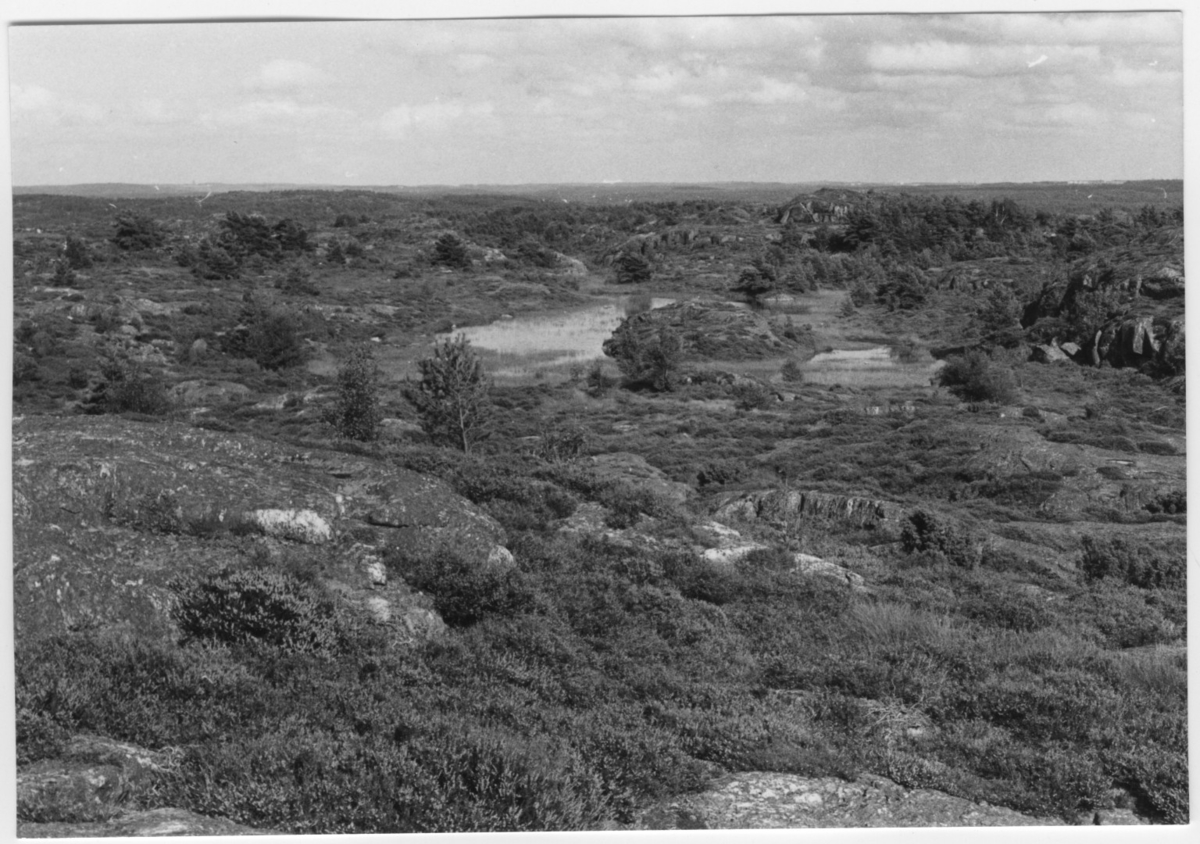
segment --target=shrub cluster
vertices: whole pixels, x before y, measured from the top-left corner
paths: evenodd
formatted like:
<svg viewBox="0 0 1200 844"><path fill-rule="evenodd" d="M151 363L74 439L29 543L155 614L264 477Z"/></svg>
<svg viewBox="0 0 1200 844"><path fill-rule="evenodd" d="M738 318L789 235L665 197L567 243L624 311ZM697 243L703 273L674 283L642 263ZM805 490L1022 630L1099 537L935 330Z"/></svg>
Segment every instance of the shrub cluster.
<svg viewBox="0 0 1200 844"><path fill-rule="evenodd" d="M980 560L982 551L975 539L968 533L943 518L924 510L918 510L907 518L901 533L901 545L906 554L921 554L935 562L944 562L967 569L974 568Z"/></svg>
<svg viewBox="0 0 1200 844"><path fill-rule="evenodd" d="M1082 540L1083 551L1079 566L1088 582L1108 578L1114 578L1129 585L1144 588L1155 588L1181 586L1186 579L1186 558L1165 553L1144 545L1134 544L1117 535L1106 539L1084 536Z"/></svg>
<svg viewBox="0 0 1200 844"><path fill-rule="evenodd" d="M176 619L186 639L209 640L228 645L261 643L285 653L329 652L335 649L340 639L340 618L332 599L313 583L303 581L287 572L263 568L226 569L208 576L179 578L171 584L178 595Z"/></svg>
<svg viewBox="0 0 1200 844"><path fill-rule="evenodd" d="M454 627L466 627L477 623L490 615L509 616L525 611L532 605L533 593L518 570L491 565L465 552L449 547L443 547L427 555L413 556L402 549L392 549L385 559L386 564L412 586L432 596L435 608L447 624Z"/></svg>
<svg viewBox="0 0 1200 844"><path fill-rule="evenodd" d="M988 402L1000 404L1010 404L1016 401L1016 383L1011 371L996 364L986 355L977 351L969 351L964 356L950 356L938 374L938 384L945 387L961 400L971 402Z"/></svg>

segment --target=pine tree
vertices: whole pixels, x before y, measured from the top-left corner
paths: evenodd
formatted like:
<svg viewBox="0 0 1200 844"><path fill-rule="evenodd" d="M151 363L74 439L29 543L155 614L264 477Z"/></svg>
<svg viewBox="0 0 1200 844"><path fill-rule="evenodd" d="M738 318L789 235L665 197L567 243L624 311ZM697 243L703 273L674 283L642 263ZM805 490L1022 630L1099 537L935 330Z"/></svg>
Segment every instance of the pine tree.
<svg viewBox="0 0 1200 844"><path fill-rule="evenodd" d="M405 396L416 409L421 425L434 444L454 446L469 454L473 444L485 437L490 407L489 398L491 383L483 369L481 358L471 349L468 339L461 334L435 345L433 356L419 361L421 380L405 389Z"/></svg>

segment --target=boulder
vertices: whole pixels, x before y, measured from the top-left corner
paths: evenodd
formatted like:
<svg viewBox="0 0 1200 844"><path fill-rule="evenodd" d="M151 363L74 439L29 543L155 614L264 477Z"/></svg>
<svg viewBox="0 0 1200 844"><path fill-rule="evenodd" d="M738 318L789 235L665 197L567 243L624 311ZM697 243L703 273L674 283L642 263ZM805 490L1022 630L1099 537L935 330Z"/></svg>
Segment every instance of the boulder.
<svg viewBox="0 0 1200 844"><path fill-rule="evenodd" d="M808 575L826 577L845 584L855 591L864 591L866 587L862 576L839 565L815 556L802 553L797 553L792 556L795 566L794 571Z"/></svg>
<svg viewBox="0 0 1200 844"><path fill-rule="evenodd" d="M153 751L99 736L79 735L71 739L58 759L45 760L20 767L17 776L17 815L23 819L45 823L86 823L110 820L122 814L122 805L140 793L152 790L155 777L173 771L177 763L178 752Z"/></svg>
<svg viewBox="0 0 1200 844"><path fill-rule="evenodd" d="M170 393L174 400L183 406L207 406L240 402L251 395L251 390L244 385L233 382L190 380L181 382L171 388Z"/></svg>
<svg viewBox="0 0 1200 844"><path fill-rule="evenodd" d="M1058 363L1069 363L1071 359L1060 347L1053 343L1047 344L1035 345L1031 351L1030 360L1039 363L1049 364Z"/></svg>
<svg viewBox="0 0 1200 844"><path fill-rule="evenodd" d="M249 512L244 517L244 521L254 525L266 536L309 544L321 544L329 541L332 537L332 530L328 522L318 514L311 510L301 509L262 509Z"/></svg>

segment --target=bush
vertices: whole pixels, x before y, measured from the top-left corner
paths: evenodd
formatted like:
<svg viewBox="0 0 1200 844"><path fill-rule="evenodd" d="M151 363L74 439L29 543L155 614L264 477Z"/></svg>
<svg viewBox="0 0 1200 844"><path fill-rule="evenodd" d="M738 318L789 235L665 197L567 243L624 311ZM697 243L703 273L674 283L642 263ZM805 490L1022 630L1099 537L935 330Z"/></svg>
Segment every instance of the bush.
<svg viewBox="0 0 1200 844"><path fill-rule="evenodd" d="M775 399L774 393L768 386L756 381L740 381L733 386L733 396L736 407L741 410L757 410L764 409L772 405Z"/></svg>
<svg viewBox="0 0 1200 844"><path fill-rule="evenodd" d="M970 535L940 517L923 510L919 510L908 517L901 531L901 545L906 554L926 554L936 562L948 562L956 566L970 569L977 565L983 552Z"/></svg>
<svg viewBox="0 0 1200 844"><path fill-rule="evenodd" d="M586 450L588 438L587 429L572 423L557 427L547 427L543 429L538 448L538 455L547 462L558 463L574 460L581 456Z"/></svg>
<svg viewBox="0 0 1200 844"><path fill-rule="evenodd" d="M950 356L938 374L938 383L963 401L1010 404L1016 401L1016 384L1011 372L994 364L987 355L976 351L969 351L964 356Z"/></svg>
<svg viewBox="0 0 1200 844"><path fill-rule="evenodd" d="M602 362L597 360L593 362L587 373L586 384L586 392L591 396L597 398L605 394L616 385L616 379L605 373Z"/></svg>
<svg viewBox="0 0 1200 844"><path fill-rule="evenodd" d="M786 383L793 384L798 384L803 382L804 378L804 374L797 361L789 358L782 366L780 372L782 378Z"/></svg>
<svg viewBox="0 0 1200 844"><path fill-rule="evenodd" d="M275 281L275 287L285 294L294 295L307 295L316 296L320 295L320 290L312 281L310 273L297 263L289 268L285 276Z"/></svg>
<svg viewBox="0 0 1200 844"><path fill-rule="evenodd" d="M484 372L481 359L471 348L467 338L462 334L435 344L433 356L419 361L421 381L405 388L405 397L415 408L422 427L434 444L454 446L469 454L472 446L486 435L490 414L489 395L492 383Z"/></svg>
<svg viewBox="0 0 1200 844"><path fill-rule="evenodd" d="M1079 566L1088 582L1112 577L1133 587L1152 588L1183 586L1186 576L1186 555L1173 556L1144 545L1134 545L1119 536L1102 539L1084 536L1082 540L1083 551Z"/></svg>
<svg viewBox="0 0 1200 844"><path fill-rule="evenodd" d="M223 340L223 350L228 354L253 360L264 369L277 370L297 365L305 360L305 352L299 319L289 310L270 306L261 301L254 299L246 304L241 313L239 326L227 333Z"/></svg>
<svg viewBox="0 0 1200 844"><path fill-rule="evenodd" d="M206 577L184 577L172 582L171 586L178 595L175 617L186 640L212 640L231 645L262 643L286 653L308 653L332 651L339 642L339 617L331 599L316 586L288 573L264 568L228 569Z"/></svg>
<svg viewBox="0 0 1200 844"><path fill-rule="evenodd" d="M338 369L336 379L337 398L334 405L324 413L324 421L342 438L360 441L372 441L378 438L381 416L379 394L379 371L372 351L369 346L360 346L352 351L347 359Z"/></svg>
<svg viewBox="0 0 1200 844"><path fill-rule="evenodd" d="M91 414L132 412L153 416L162 416L171 411L174 405L168 393L163 379L140 363L109 356L101 365L100 374L101 379L82 405L83 412Z"/></svg>
<svg viewBox="0 0 1200 844"><path fill-rule="evenodd" d="M681 338L669 328L662 326L654 333L640 337L633 331L622 326L604 343L604 353L613 358L631 386L645 385L659 392L671 391L679 384L683 360L683 344Z"/></svg>
<svg viewBox="0 0 1200 844"><path fill-rule="evenodd" d="M513 616L532 606L533 594L519 571L489 565L480 560L469 560L468 555L444 546L426 557L411 558L399 549L392 549L384 559L388 567L398 572L409 585L432 596L435 608L447 624L454 627L468 627L490 615Z"/></svg>
<svg viewBox="0 0 1200 844"><path fill-rule="evenodd" d="M202 239L194 253L186 246L177 257L177 261L190 261L193 274L200 278L213 281L234 279L240 276L241 268L239 259L220 243L206 236Z"/></svg>
<svg viewBox="0 0 1200 844"><path fill-rule="evenodd" d="M122 212L117 215L113 223L115 231L112 240L121 250L136 251L152 249L164 245L166 238L166 232L158 222L148 217L131 212Z"/></svg>

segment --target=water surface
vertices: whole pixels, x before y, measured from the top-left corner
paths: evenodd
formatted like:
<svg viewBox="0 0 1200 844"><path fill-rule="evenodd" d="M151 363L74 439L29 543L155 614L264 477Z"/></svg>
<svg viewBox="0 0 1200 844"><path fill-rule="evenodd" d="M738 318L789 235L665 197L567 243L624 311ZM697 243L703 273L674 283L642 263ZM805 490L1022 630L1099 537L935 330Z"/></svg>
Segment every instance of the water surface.
<svg viewBox="0 0 1200 844"><path fill-rule="evenodd" d="M837 350L817 354L802 366L804 383L864 387L928 386L935 372L942 366L943 362L926 358L912 363L901 362L893 353L891 347L882 346L867 349Z"/></svg>
<svg viewBox="0 0 1200 844"><path fill-rule="evenodd" d="M626 309L629 299L614 303L598 305L568 312L503 320L486 325L465 327L442 337L463 335L494 364L490 368L494 375L524 375L534 368L541 369L588 362L603 356L603 344L626 316ZM675 299L653 298L650 308L658 308L673 303Z"/></svg>

